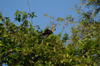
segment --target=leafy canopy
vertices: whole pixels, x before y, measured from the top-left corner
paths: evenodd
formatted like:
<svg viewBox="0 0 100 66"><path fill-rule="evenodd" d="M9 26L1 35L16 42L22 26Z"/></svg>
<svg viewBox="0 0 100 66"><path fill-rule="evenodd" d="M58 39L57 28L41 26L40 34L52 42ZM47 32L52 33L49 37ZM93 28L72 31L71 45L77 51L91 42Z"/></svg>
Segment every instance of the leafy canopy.
<svg viewBox="0 0 100 66"><path fill-rule="evenodd" d="M100 5L99 0L81 0L82 2L80 5L80 7L75 6L76 11L80 16L78 21L73 20L76 18L72 17L72 15L68 16L66 16L66 19L59 17L56 19L53 18L55 17L50 16L47 14L44 15L57 21L60 26L61 23L65 24L63 26L63 30L69 24L78 24L72 27L71 28L72 35L70 39L68 38L68 34L66 32L61 38L61 33L57 34L59 35L54 35L52 34L50 35L46 38L40 35L43 33L43 29L42 31L39 26L32 26L31 22L27 19L36 17L36 16L33 11L32 14L21 11L16 10L18 11L15 14L15 21L20 22L22 23L19 26L10 21L9 17L3 17L2 13L0 13L0 64L1 66L4 62L5 63L9 66L95 66L99 65L100 59L100 21L97 15L99 14L100 8L99 9ZM84 9L85 8L87 8L87 11L84 11L82 5L85 5ZM70 42L66 44L66 40L71 40L70 41ZM38 27L38 29L35 29L35 27ZM96 20L94 19L97 18ZM92 6L94 7L91 7Z"/></svg>

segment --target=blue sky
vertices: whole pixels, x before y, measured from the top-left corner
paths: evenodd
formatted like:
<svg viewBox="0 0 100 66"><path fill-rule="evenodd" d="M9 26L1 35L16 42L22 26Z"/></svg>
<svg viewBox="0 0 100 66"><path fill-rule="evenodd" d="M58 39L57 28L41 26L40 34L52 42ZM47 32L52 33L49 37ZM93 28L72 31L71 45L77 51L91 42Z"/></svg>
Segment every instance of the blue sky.
<svg viewBox="0 0 100 66"><path fill-rule="evenodd" d="M77 13L73 10L70 8L74 7L75 4L79 4L81 2L78 0L29 0L29 1L31 12L35 12L35 15L39 16L38 17L33 19L32 22L33 22L33 26L38 25L39 25L41 29L45 29L47 25L51 27L49 19L45 16L43 15L46 13L47 13L51 16L55 17L55 18L59 17L66 18L66 15L70 15L70 14L75 17L77 16ZM27 0L1 0L0 3L0 11L2 12L3 16L10 17L10 18L13 23L14 19L14 14L16 11L16 10L29 12L28 3L27 5ZM71 35L70 30L71 29L69 29L71 25L68 25L66 29L63 33L67 32L70 36ZM57 25L56 30L55 32L54 30L54 34L59 34L57 33L61 32L61 27L58 27Z"/></svg>
<svg viewBox="0 0 100 66"><path fill-rule="evenodd" d="M38 17L33 19L32 22L33 20L33 26L38 25L39 25L41 29L45 29L48 24L50 27L51 27L49 19L45 16L43 15L46 13L47 13L51 16L56 17L54 18L61 17L66 18L66 15L70 15L70 14L75 17L78 15L78 14L70 8L74 7L75 4L79 4L81 2L78 0L29 0L29 1L31 12L35 12L35 15L39 16ZM29 12L28 3L27 5L27 0L0 0L0 11L2 12L3 16L7 17L11 17L10 18L13 23L14 19L14 14L16 11L16 10ZM65 31L64 30L64 34L66 32L70 35L71 35L70 28L71 25L68 25ZM59 34L57 33L61 32L61 27L60 29L57 25L56 30L55 32L54 30L54 34Z"/></svg>

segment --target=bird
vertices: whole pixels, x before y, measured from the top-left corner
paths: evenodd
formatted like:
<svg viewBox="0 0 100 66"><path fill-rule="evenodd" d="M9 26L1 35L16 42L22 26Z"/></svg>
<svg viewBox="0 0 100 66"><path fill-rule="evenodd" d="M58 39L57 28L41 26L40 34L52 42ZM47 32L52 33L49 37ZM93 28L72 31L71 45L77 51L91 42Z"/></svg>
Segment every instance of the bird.
<svg viewBox="0 0 100 66"><path fill-rule="evenodd" d="M55 29L56 31L55 26L54 24L51 29L52 30L46 29L45 32L41 35L47 37L51 34L53 34L53 32Z"/></svg>

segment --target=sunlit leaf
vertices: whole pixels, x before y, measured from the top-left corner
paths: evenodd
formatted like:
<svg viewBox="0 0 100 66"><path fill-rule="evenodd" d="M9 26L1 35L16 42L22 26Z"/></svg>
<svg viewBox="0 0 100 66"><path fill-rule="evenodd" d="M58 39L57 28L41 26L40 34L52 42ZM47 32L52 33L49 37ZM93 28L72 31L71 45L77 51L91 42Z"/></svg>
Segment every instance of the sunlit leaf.
<svg viewBox="0 0 100 66"><path fill-rule="evenodd" d="M48 16L47 12L46 14L43 15Z"/></svg>

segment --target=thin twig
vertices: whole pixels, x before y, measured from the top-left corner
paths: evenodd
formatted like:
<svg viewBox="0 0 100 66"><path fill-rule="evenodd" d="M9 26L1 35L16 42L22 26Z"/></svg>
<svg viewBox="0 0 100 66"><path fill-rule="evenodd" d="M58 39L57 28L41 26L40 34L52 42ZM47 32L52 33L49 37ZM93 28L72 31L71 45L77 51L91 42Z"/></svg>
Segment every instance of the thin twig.
<svg viewBox="0 0 100 66"><path fill-rule="evenodd" d="M31 15L31 11L29 1L27 0L28 8ZM30 20L33 25L32 19L31 17Z"/></svg>

